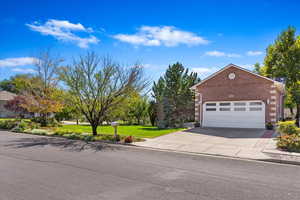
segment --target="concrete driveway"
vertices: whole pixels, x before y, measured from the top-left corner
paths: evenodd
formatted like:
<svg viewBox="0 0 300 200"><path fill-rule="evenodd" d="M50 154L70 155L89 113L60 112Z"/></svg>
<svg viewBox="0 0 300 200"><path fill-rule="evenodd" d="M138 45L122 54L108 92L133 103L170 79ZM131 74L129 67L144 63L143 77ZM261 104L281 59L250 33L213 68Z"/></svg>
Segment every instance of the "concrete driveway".
<svg viewBox="0 0 300 200"><path fill-rule="evenodd" d="M136 145L146 147L178 151L219 155L243 158L258 159L267 159L267 157L262 151L269 145L273 145L274 143L273 137L275 136L274 131L269 131L261 129L253 129L219 128L194 128L187 130L173 133L152 139L148 139L144 142L135 143Z"/></svg>

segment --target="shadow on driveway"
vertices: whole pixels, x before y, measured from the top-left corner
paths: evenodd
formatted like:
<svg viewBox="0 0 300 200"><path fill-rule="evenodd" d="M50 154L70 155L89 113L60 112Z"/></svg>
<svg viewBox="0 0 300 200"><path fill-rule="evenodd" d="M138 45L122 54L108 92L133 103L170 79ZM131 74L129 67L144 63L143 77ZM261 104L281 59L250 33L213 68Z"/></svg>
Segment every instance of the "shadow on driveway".
<svg viewBox="0 0 300 200"><path fill-rule="evenodd" d="M6 147L18 148L39 147L44 147L48 145L51 146L56 147L67 150L79 152L85 150L101 151L108 150L117 150L120 148L119 147L101 142L88 142L77 140L72 140L63 138L51 137L30 137L32 138L25 137L27 138L23 138L7 141L8 144L2 145Z"/></svg>
<svg viewBox="0 0 300 200"><path fill-rule="evenodd" d="M182 131L183 132L187 132L191 133L200 134L204 135L221 137L226 138L245 138L243 139L252 138L261 138L265 132L265 130L263 129L256 129L236 128L212 128L207 127L203 128L194 128Z"/></svg>

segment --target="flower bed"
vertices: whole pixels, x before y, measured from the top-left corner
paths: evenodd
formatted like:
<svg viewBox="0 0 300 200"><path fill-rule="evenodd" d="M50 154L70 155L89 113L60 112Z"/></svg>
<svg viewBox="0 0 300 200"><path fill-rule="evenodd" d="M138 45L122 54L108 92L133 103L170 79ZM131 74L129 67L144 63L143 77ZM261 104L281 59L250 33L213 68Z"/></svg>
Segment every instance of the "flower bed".
<svg viewBox="0 0 300 200"><path fill-rule="evenodd" d="M286 151L295 152L300 152L300 129L295 125L295 121L286 121L284 122L279 122L278 125L278 130L280 134L280 135L277 139L277 146L278 148Z"/></svg>

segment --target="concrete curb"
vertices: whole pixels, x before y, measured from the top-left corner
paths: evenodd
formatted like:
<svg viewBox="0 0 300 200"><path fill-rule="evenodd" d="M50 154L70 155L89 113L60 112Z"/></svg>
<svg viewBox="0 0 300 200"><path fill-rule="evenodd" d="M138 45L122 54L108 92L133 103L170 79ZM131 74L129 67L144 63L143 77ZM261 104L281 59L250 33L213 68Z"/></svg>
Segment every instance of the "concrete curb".
<svg viewBox="0 0 300 200"><path fill-rule="evenodd" d="M207 156L214 157L230 159L235 160L239 160L255 162L263 162L281 164L286 164L299 165L300 167L300 161L298 162L287 161L278 159L271 159L273 158L267 159L258 159L242 157L235 156L231 156L219 154L204 153L194 152L185 151L181 151L170 149L165 149L149 147L139 146L132 144L131 145L127 145L127 147L134 147L143 149L148 150L166 152L178 153L182 154L195 155Z"/></svg>

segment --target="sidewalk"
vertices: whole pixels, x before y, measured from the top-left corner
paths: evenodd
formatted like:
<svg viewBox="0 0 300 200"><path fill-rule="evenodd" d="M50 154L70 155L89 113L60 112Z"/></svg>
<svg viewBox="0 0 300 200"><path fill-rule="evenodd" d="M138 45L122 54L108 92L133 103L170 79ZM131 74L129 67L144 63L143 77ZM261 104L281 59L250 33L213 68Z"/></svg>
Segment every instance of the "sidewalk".
<svg viewBox="0 0 300 200"><path fill-rule="evenodd" d="M273 140L266 146L262 152L269 157L269 159L277 162L288 163L299 164L300 166L300 153L289 152L278 150L276 147L276 142L277 141Z"/></svg>
<svg viewBox="0 0 300 200"><path fill-rule="evenodd" d="M276 133L273 131L263 131L259 138L231 138L221 137L213 135L197 134L194 132L180 131L152 139L146 139L146 141L134 143L134 145L147 148L171 151L180 152L202 154L208 155L223 156L235 158L250 159L255 160L279 162L292 163L300 163L300 153L292 153L281 151L276 148L276 139L275 141Z"/></svg>

